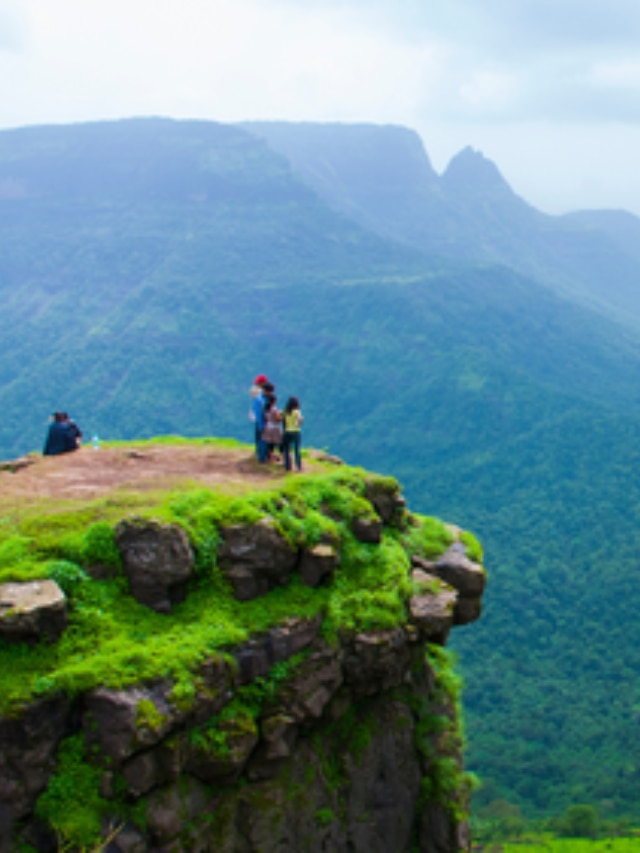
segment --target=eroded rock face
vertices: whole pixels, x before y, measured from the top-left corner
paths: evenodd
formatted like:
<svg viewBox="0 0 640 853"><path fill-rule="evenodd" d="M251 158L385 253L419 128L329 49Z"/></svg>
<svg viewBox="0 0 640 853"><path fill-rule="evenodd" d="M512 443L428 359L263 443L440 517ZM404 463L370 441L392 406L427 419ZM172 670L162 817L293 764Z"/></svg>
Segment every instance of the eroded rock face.
<svg viewBox="0 0 640 853"><path fill-rule="evenodd" d="M284 585L289 579L297 563L298 553L280 533L272 519L263 519L252 525L239 525L220 529L222 542L218 550L218 564L232 585L235 595L239 600L244 601L263 595L276 586Z"/></svg>
<svg viewBox="0 0 640 853"><path fill-rule="evenodd" d="M221 711L230 700L238 682L238 675L236 665L231 655L214 654L203 662L194 673L196 690L193 702L188 711L188 719L196 724L200 724Z"/></svg>
<svg viewBox="0 0 640 853"><path fill-rule="evenodd" d="M185 598L187 582L192 578L194 571L194 558L186 533L181 527L140 519L131 519L120 522L115 529L116 544L121 553L124 571L129 581L131 593L139 602L161 613L169 613L174 605Z"/></svg>
<svg viewBox="0 0 640 853"><path fill-rule="evenodd" d="M201 781L209 784L226 785L235 784L241 775L259 739L258 730L254 723L245 717L222 722L219 727L220 734L224 739L224 747L217 749L205 743L189 745L185 770Z"/></svg>
<svg viewBox="0 0 640 853"><path fill-rule="evenodd" d="M100 688L83 696L81 719L92 760L106 763L100 795L112 801L123 781L129 800L140 800L146 815L144 829L126 825L113 851L149 853L156 850L249 853L259 850L359 850L406 853L413 849L435 853L457 853L465 831L442 806L421 804L421 779L430 766L416 747L416 721L408 695L416 689L426 696L433 688L435 674L422 663L423 651L419 627L359 634L331 647L318 636L320 620L294 620L229 655L216 655L201 665L198 676L203 698L197 697L190 708L178 708L171 700L172 682L166 681L119 690ZM14 781L0 785L0 802L10 802L12 824L30 812L53 767L56 746L69 724L69 704L45 706L20 723L3 720L0 726L0 778ZM254 720L244 712L214 721L240 687L302 650L307 650ZM196 736L191 726L205 708L214 714ZM243 660L252 660L242 673L230 660ZM447 706L435 705L433 714L452 714ZM43 768L41 775L32 773L34 763Z"/></svg>
<svg viewBox="0 0 640 853"><path fill-rule="evenodd" d="M303 661L278 695L278 706L282 709L281 714L300 724L319 719L327 706L342 684L343 674L341 663L341 656L338 651L324 645Z"/></svg>
<svg viewBox="0 0 640 853"><path fill-rule="evenodd" d="M142 752L137 753L123 763L121 768L122 776L127 786L128 794L135 798L139 797L157 788L177 781L182 773L187 760L188 746L187 738L184 732L167 738L156 746ZM113 790L106 790L102 795L109 799L113 799Z"/></svg>
<svg viewBox="0 0 640 853"><path fill-rule="evenodd" d="M321 625L321 618L310 619L292 618L286 623L273 629L265 634L256 636L233 652L238 668L238 680L240 684L247 684L256 678L265 676L274 664L286 660L309 646L317 636Z"/></svg>
<svg viewBox="0 0 640 853"><path fill-rule="evenodd" d="M207 850L196 845L190 848L188 839L189 833L185 828L192 821L203 814L211 811L212 799L205 786L192 777L186 777L180 782L166 788L156 790L149 797L147 812L147 826L152 845L169 843L180 835L184 840L179 845L165 848L177 851ZM146 849L153 850L154 846L149 845Z"/></svg>
<svg viewBox="0 0 640 853"><path fill-rule="evenodd" d="M261 738L264 745L264 761L279 761L290 756L297 740L299 726L294 718L284 713L277 713L267 717L262 721L261 730Z"/></svg>
<svg viewBox="0 0 640 853"><path fill-rule="evenodd" d="M391 631L360 633L351 641L345 650L343 663L346 682L357 695L372 695L400 684L404 681L415 654L415 649L406 632L399 628Z"/></svg>
<svg viewBox="0 0 640 853"><path fill-rule="evenodd" d="M65 595L56 582L52 580L39 580L28 582L11 582L0 585L0 637L11 642L27 642L34 643L43 639L49 642L57 640L67 626L67 604Z"/></svg>
<svg viewBox="0 0 640 853"><path fill-rule="evenodd" d="M469 827L466 822L454 823L443 807L435 803L427 803L420 815L420 837L424 840L420 850L426 853L452 853L452 851L460 851L469 850L471 846L471 839Z"/></svg>
<svg viewBox="0 0 640 853"><path fill-rule="evenodd" d="M17 820L26 816L33 810L37 797L45 789L55 765L56 750L67 726L71 709L71 701L64 696L33 703L23 714L16 717L0 718L0 804L2 808L4 829L11 827Z"/></svg>
<svg viewBox="0 0 640 853"><path fill-rule="evenodd" d="M216 824L199 837L204 849L224 853L247 853L251 851L331 851L337 853L364 851L375 853L403 853L412 849L426 849L420 844L415 847L413 835L417 816L421 773L414 745L414 720L406 705L381 695L368 701L366 741L355 754L326 730L317 740L299 739L277 778L258 781L239 790L233 795L224 793L215 802ZM332 776L328 778L327 767L332 767Z"/></svg>
<svg viewBox="0 0 640 853"><path fill-rule="evenodd" d="M87 744L97 746L101 754L118 766L137 752L150 750L178 728L202 723L221 711L231 700L238 683L238 672L232 655L215 654L203 662L194 674L194 682L197 687L197 693L187 705L181 705L173 699L174 682L170 680L158 681L151 685L138 685L123 689L99 688L89 692L84 698L82 724ZM157 765L158 755L145 758L145 773L151 764ZM160 755L162 767L166 766L166 756Z"/></svg>

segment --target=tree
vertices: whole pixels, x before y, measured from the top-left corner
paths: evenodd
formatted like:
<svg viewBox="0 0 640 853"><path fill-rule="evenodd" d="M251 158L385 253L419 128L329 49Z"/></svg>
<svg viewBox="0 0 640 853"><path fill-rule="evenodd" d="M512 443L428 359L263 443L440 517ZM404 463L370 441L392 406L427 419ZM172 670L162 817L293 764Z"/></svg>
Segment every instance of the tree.
<svg viewBox="0 0 640 853"><path fill-rule="evenodd" d="M558 826L558 834L565 837L584 838L595 838L598 833L598 826L599 822L598 815L596 808L590 805L572 805L567 808L563 816L559 819Z"/></svg>

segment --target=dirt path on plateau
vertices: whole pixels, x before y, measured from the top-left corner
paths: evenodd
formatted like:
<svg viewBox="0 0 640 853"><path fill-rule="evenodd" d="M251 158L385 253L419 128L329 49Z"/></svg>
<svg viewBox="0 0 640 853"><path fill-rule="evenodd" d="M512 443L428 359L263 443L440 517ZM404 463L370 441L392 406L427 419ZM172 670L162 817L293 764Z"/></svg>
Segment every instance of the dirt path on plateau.
<svg viewBox="0 0 640 853"><path fill-rule="evenodd" d="M34 455L10 462L0 463L0 503L5 504L13 498L93 499L120 489L142 491L160 488L174 488L187 481L196 481L211 487L221 485L263 488L288 476L279 464L260 465L249 449L222 448L211 445L153 445L137 449L133 446L93 449L90 445L72 453L49 457Z"/></svg>

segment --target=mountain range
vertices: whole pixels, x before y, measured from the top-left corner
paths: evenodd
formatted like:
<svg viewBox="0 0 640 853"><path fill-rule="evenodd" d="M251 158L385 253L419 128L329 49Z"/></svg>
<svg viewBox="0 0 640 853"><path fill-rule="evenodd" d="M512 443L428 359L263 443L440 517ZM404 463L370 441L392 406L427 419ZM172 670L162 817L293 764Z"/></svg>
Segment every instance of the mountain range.
<svg viewBox="0 0 640 853"><path fill-rule="evenodd" d="M396 126L376 128L375 135L368 125L297 124L275 123L248 123L244 125L286 156L297 175L337 211L347 215L380 236L413 247L426 254L506 266L522 274L550 284L555 288L596 308L611 311L624 321L632 311L635 320L639 317L640 299L637 290L637 265L640 258L640 219L622 211L589 211L560 216L544 215L514 193L493 163L469 146L457 154L440 177L434 170L416 132Z"/></svg>
<svg viewBox="0 0 640 853"><path fill-rule="evenodd" d="M415 509L461 522L484 541L490 578L485 614L468 641L463 629L456 643L467 683L466 706L470 766L484 779L478 806L503 798L533 815L558 813L574 802L594 803L606 814L632 814L640 792L640 757L633 748L640 696L634 682L640 659L634 604L638 568L640 491L635 474L640 436L640 219L621 211L587 211L554 218L534 209L512 191L494 164L469 147L455 157L441 176L435 172L416 133L394 126L246 122L238 125L162 119L136 119L83 125L26 128L0 132L0 456L11 457L40 447L50 411L66 408L87 433L115 439L170 433L228 435L251 440L248 388L257 372L274 378L280 397L299 395L305 416L304 441L400 479Z"/></svg>

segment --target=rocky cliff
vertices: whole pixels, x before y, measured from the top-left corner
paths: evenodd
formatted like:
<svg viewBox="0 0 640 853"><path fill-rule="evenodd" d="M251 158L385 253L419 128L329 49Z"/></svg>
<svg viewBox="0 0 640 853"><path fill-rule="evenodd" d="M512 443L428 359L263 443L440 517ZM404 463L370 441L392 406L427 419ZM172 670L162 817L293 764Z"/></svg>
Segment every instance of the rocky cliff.
<svg viewBox="0 0 640 853"><path fill-rule="evenodd" d="M450 629L478 618L485 579L479 545L472 535L407 510L397 481L308 456L306 474L285 479L278 470L213 484L204 475L215 457L229 465L229 450L204 444L198 449L195 480L135 490L114 487L89 500L76 497L60 506L20 494L0 533L0 850L219 851L425 851L441 853L468 848L466 820L470 781L462 766L457 683L445 645ZM127 446L103 453L100 464L122 469L160 450ZM72 458L45 461L50 475L73 479L73 466L85 465L91 450ZM0 472L4 492L24 475L22 467ZM252 471L246 451L235 451L238 470Z"/></svg>

